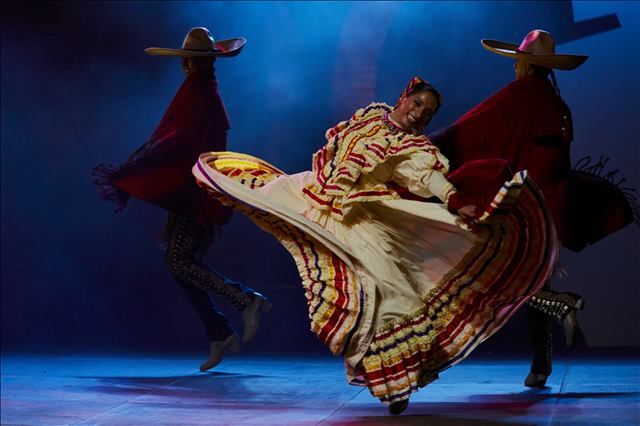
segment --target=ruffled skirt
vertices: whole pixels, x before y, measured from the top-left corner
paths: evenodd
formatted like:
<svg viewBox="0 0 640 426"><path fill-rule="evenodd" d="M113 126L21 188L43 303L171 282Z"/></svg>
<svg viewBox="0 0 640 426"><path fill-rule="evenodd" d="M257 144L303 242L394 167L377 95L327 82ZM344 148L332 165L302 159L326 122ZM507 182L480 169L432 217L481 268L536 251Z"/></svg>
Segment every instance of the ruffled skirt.
<svg viewBox="0 0 640 426"><path fill-rule="evenodd" d="M313 207L300 190L313 179L311 172L288 175L258 158L231 152L202 154L193 169L196 179L212 196L244 213L263 229L278 239L294 258L307 298L311 329L332 352L344 356L348 379L351 384L366 385L374 396L387 403L401 401L443 371L465 358L479 344L497 331L545 282L552 270L557 256L558 246L554 228L540 193L523 171L504 184L476 225L471 230L440 204L401 199L363 203L354 207L342 221L334 220L328 212Z"/></svg>

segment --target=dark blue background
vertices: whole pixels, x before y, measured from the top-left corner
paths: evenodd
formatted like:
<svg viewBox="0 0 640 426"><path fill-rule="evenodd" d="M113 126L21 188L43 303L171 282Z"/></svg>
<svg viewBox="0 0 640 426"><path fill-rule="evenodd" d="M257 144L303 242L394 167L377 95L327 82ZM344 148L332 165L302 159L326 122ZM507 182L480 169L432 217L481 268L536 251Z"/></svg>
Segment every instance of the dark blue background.
<svg viewBox="0 0 640 426"><path fill-rule="evenodd" d="M322 145L325 130L372 100L392 102L414 74L429 80L442 91L446 103L428 130L444 126L513 79L512 61L481 49L480 38L492 38L517 43L533 28L547 29L557 37L559 52L586 54L591 58L576 71L557 73L563 97L572 109L575 124L574 161L585 155L610 155L612 168L619 168L630 186L640 187L638 144L640 132L640 6L638 2L497 2L280 2L77 2L33 3L2 2L1 90L2 216L2 349L31 350L76 350L133 349L170 351L204 349L204 333L192 309L165 269L159 239L165 212L134 199L122 214L113 215L112 206L99 199L88 175L93 165L103 162L118 164L147 139L184 78L177 58L149 57L142 52L148 46L177 47L192 26L208 26L217 39L242 36L250 40L240 56L216 63L221 90L232 124L228 147L262 157L290 173L309 169L311 154ZM305 301L293 261L277 242L237 214L208 254L209 263L233 278L244 281L272 298L275 306L251 348L266 350L325 351L309 331ZM640 346L638 266L640 259L640 234L636 227L629 227L577 255L563 250L561 260L570 275L556 287L582 293L588 301L581 319L590 344L597 346ZM494 350L527 349L523 317L518 317L484 347Z"/></svg>

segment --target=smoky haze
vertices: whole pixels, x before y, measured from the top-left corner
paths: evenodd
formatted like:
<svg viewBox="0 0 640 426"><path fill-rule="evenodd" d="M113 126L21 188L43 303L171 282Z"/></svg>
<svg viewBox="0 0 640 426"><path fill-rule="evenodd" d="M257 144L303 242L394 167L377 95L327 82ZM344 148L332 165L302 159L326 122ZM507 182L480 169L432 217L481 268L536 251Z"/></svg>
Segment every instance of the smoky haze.
<svg viewBox="0 0 640 426"><path fill-rule="evenodd" d="M577 71L557 73L562 96L572 109L575 126L573 162L585 155L612 157L610 164L627 177L629 186L640 187L638 141L640 130L640 5L636 2L2 2L1 54L2 254L2 349L88 349L194 350L203 348L204 334L195 314L164 266L160 234L166 213L133 199L121 214L113 214L113 206L99 199L88 173L98 163L120 164L149 137L184 78L177 58L146 56L145 47L179 47L190 27L207 26L216 39L244 36L249 41L239 56L215 62L220 91L230 118L229 149L259 156L289 173L310 169L311 156L324 142L324 131L372 100L393 103L410 77L420 75L440 89L446 102L427 131L444 126L513 79L512 62L481 49L480 38L491 38L518 43L529 30L541 27L557 35L559 52L590 55L590 59ZM237 214L208 253L208 264L270 296L275 304L252 348L262 350L325 351L309 331L305 300L293 262L277 242ZM583 294L588 302L580 320L592 346L640 346L640 328L635 304L639 299L640 232L631 226L578 254L562 251L561 262L570 275L556 286ZM493 349L527 350L527 338L522 318L517 318L488 344Z"/></svg>

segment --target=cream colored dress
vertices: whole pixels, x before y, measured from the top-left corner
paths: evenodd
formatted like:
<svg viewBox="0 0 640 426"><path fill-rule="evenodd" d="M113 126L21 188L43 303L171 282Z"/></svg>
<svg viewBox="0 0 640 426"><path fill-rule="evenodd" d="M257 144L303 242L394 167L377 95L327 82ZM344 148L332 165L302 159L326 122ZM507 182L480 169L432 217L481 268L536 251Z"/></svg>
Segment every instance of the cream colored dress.
<svg viewBox="0 0 640 426"><path fill-rule="evenodd" d="M349 383L368 386L373 395L385 402L405 400L423 382L463 359L480 343L495 332L546 280L557 255L557 244L553 228L538 192L523 172L516 174L496 196L491 208L473 231L447 210L445 204L404 199L393 189L399 186L425 199L434 196L445 202L456 189L445 179L449 163L424 136L401 135L392 142L383 115L391 109L387 106L368 113L361 110L348 122L344 122L327 132L328 144L314 156L314 170L289 176L258 158L236 153L204 153L194 168L196 180L215 197L246 214L265 230L279 239L295 259L307 297L312 330L333 352L344 356ZM326 179L329 169L333 178L342 171L347 180ZM364 146L373 144L375 152L368 158ZM357 165L345 164L349 155L354 155ZM368 137L349 138L348 130ZM353 148L345 156L344 143Z"/></svg>

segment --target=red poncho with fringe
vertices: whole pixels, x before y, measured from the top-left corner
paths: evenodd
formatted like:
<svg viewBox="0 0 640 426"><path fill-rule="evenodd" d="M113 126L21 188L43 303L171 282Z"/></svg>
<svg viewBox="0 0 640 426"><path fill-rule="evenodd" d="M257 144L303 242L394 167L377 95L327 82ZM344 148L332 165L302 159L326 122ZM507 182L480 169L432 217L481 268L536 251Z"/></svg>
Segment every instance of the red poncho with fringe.
<svg viewBox="0 0 640 426"><path fill-rule="evenodd" d="M92 171L92 176L102 198L117 203L117 211L122 210L131 196L153 204L171 212L192 218L199 224L212 225L221 225L229 220L231 211L209 196L197 186L191 173L191 168L201 153L209 151L226 151L226 132L230 127L226 112L218 91L218 87L213 68L195 72L186 78L149 140L129 157L126 163L118 167L99 165Z"/></svg>
<svg viewBox="0 0 640 426"><path fill-rule="evenodd" d="M573 128L570 110L562 100L546 77L534 75L511 83L467 112L452 125L430 135L430 139L450 161L450 170L453 172L466 162L479 159L500 158L506 160L514 171L527 170L542 191L553 218L561 243L571 250L578 251L625 226L633 221L634 200L628 197L618 188L598 175L571 170L570 153L570 143L573 138Z"/></svg>

